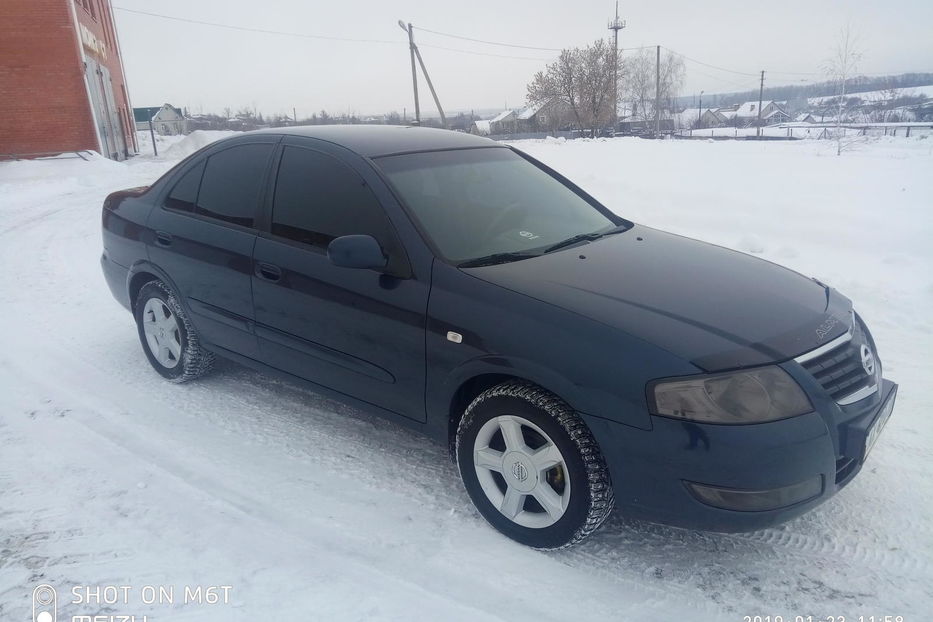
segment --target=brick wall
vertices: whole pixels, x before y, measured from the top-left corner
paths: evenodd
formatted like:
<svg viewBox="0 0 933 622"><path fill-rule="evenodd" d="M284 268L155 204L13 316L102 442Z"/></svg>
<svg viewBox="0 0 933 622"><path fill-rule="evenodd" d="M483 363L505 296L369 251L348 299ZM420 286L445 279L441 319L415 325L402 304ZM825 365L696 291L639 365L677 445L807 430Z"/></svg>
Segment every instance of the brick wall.
<svg viewBox="0 0 933 622"><path fill-rule="evenodd" d="M102 57L89 50L85 49L86 54L93 57L101 64L107 67L111 75L113 93L122 131L130 154L135 151L135 127L132 110L128 97L128 90L126 86L112 11L111 0L74 0L76 14L79 22L91 31L97 39L106 45L108 52L106 57Z"/></svg>
<svg viewBox="0 0 933 622"><path fill-rule="evenodd" d="M1 0L0 5L0 154L71 151L88 149L100 150L84 79L84 66L79 52L80 38L73 22L72 5L81 21L102 41L108 42L115 39L110 32L105 33L104 20L109 20L109 0L86 0L94 3L96 19L83 7L84 0ZM100 59L111 70L114 94L118 108L131 111L125 92L124 80L117 45L108 45L108 60ZM132 154L135 135L130 129L127 140Z"/></svg>

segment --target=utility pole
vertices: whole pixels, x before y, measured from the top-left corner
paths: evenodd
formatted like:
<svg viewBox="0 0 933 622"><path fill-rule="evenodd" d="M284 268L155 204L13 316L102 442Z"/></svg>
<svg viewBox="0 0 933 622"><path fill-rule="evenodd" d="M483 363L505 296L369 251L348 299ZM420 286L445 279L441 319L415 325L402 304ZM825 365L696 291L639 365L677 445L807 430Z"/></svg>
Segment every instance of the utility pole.
<svg viewBox="0 0 933 622"><path fill-rule="evenodd" d="M419 50L418 47L412 44L419 63L426 80L439 113L441 120L442 127L446 129L447 127L447 123L446 118L431 80L427 71Z"/></svg>
<svg viewBox="0 0 933 622"><path fill-rule="evenodd" d="M757 129L756 136L759 137L761 136L761 108L763 93L763 86L765 71L761 70L761 76L758 109Z"/></svg>
<svg viewBox="0 0 933 622"><path fill-rule="evenodd" d="M655 138L660 138L660 48L659 44L656 48L656 102L655 109L656 131Z"/></svg>
<svg viewBox="0 0 933 622"><path fill-rule="evenodd" d="M702 116L703 112L702 107L702 97L705 91L701 90L700 92L699 99L698 116L697 125L698 129L701 125Z"/></svg>
<svg viewBox="0 0 933 622"><path fill-rule="evenodd" d="M442 127L447 128L447 123L446 118L420 52L413 39L413 27L411 23L406 24L401 19L397 22L401 28L407 32L409 38L411 61L412 75L415 106L416 124L420 125L421 121L420 116L420 105L418 96L417 81L417 72L415 64L415 58L416 58L422 70L440 116Z"/></svg>
<svg viewBox="0 0 933 622"><path fill-rule="evenodd" d="M294 125L298 126L298 122L296 109L297 108L293 107L293 117Z"/></svg>
<svg viewBox="0 0 933 622"><path fill-rule="evenodd" d="M616 1L615 10L615 18L609 21L608 28L613 31L613 51L614 55L613 60L613 82L612 113L611 117L613 136L618 130L618 86L619 64L618 36L619 30L626 28L626 22L619 19L618 10L618 1Z"/></svg>
<svg viewBox="0 0 933 622"><path fill-rule="evenodd" d="M152 118L155 114L154 110L157 111L158 109L151 108L147 110L147 114L149 118L148 124L154 153L154 156L158 157L158 153L152 120Z"/></svg>
<svg viewBox="0 0 933 622"><path fill-rule="evenodd" d="M415 110L415 124L420 126L420 107L418 94L417 75L415 61L415 46L413 38L412 26L409 22L407 25L400 19L398 23L400 27L408 33L410 48L410 56L412 76Z"/></svg>

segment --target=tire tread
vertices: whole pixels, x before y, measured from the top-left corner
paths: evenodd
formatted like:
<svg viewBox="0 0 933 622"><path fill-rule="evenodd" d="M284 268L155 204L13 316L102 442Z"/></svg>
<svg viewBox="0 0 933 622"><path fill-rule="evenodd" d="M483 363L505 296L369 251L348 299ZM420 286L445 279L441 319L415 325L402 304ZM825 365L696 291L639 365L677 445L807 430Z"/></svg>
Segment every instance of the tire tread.
<svg viewBox="0 0 933 622"><path fill-rule="evenodd" d="M557 550L571 547L585 539L600 527L613 511L615 500L609 470L598 444L586 424L568 404L552 393L530 382L518 380L511 380L488 389L476 397L466 409L459 423L456 436L456 451L459 456L461 439L472 423L474 413L478 407L488 400L503 397L520 399L529 403L551 416L566 432L578 450L585 466L590 497L590 503L585 519L565 543L551 547L534 547L544 550Z"/></svg>
<svg viewBox="0 0 933 622"><path fill-rule="evenodd" d="M166 377L166 379L174 383L184 383L198 378L208 373L213 367L215 360L214 354L202 347L197 331L193 325L177 297L170 287L160 280L153 280L146 283L140 288L136 303L138 305L147 289L152 288L159 289L165 298L166 303L178 319L182 322L186 338L186 347L182 354L183 371L176 377Z"/></svg>

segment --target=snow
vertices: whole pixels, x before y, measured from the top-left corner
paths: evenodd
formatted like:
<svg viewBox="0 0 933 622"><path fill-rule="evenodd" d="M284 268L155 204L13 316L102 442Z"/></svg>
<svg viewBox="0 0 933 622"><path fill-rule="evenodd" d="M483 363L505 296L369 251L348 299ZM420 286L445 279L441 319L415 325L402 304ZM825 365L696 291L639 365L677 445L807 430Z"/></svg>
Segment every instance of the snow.
<svg viewBox="0 0 933 622"><path fill-rule="evenodd" d="M475 120L474 123L478 133L481 135L487 136L491 133L490 120Z"/></svg>
<svg viewBox="0 0 933 622"><path fill-rule="evenodd" d="M491 123L495 123L500 122L514 115L514 111L508 109L501 112L493 118L488 121Z"/></svg>
<svg viewBox="0 0 933 622"><path fill-rule="evenodd" d="M762 110L766 110L773 102L769 100L762 101L759 107L759 102L756 100L743 103L736 111L736 116L741 118L752 117L757 117L759 109Z"/></svg>
<svg viewBox="0 0 933 622"><path fill-rule="evenodd" d="M522 120L527 120L532 118L544 107L547 102L539 102L539 103L528 106L519 112L516 116L517 119Z"/></svg>
<svg viewBox="0 0 933 622"><path fill-rule="evenodd" d="M172 145L165 153L166 157L178 160L182 159L215 141L238 134L238 132L229 130L197 130L187 135L180 141Z"/></svg>
<svg viewBox="0 0 933 622"><path fill-rule="evenodd" d="M889 134L896 136L905 136L909 125L911 137L933 136L933 123L879 123L873 124L847 123L838 131L854 140L862 140L867 135L868 139ZM760 132L762 136L776 138L817 139L828 133L834 135L837 130L833 122L822 123L786 122L778 124L762 127ZM731 138L754 137L758 133L755 127L738 128L734 127L717 127L681 130L680 135L695 138Z"/></svg>
<svg viewBox="0 0 933 622"><path fill-rule="evenodd" d="M933 97L933 85L926 86L904 87L893 89L894 99L907 96L920 96ZM847 98L859 98L863 101L867 102L878 101L878 102L886 100L889 96L888 92L883 90L876 90L865 92L854 92L845 94ZM836 100L839 96L824 96L818 97L808 98L809 105L819 105Z"/></svg>
<svg viewBox="0 0 933 622"><path fill-rule="evenodd" d="M615 514L593 538L569 552L539 553L512 543L487 526L471 506L445 451L413 432L227 362L202 381L179 386L161 380L142 356L131 316L113 300L100 274L100 204L109 191L150 183L178 160L140 156L122 164L100 158L1 163L0 175L0 315L4 320L0 371L0 620L28 620L33 588L43 582L59 589L59 615L144 614L151 620L565 620L569 619L739 621L746 615L819 616L900 615L911 621L926 619L933 606L933 397L929 395L933 324L933 213L933 139L872 139L837 158L830 142L656 141L622 139L521 141L514 144L567 175L619 213L644 224L754 253L830 283L851 297L873 331L887 375L901 384L896 411L861 474L831 501L786 525L748 534L708 534L648 524ZM143 604L139 594L144 585L186 586L231 586L229 604ZM70 605L72 586L131 585L129 604Z"/></svg>

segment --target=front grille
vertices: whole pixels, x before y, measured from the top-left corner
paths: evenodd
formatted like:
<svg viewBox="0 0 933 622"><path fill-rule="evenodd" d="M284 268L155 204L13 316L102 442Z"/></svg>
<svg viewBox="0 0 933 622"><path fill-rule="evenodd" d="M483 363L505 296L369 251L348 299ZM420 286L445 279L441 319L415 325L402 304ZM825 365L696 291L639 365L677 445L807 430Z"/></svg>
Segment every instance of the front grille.
<svg viewBox="0 0 933 622"><path fill-rule="evenodd" d="M802 355L796 359L817 381L835 401L845 403L846 398L860 392L865 392L866 397L870 387L875 387L879 364L876 358L876 375L868 375L862 364L860 350L863 344L873 350L870 337L864 331L860 321L853 319L852 327L846 335L837 339L838 345L822 351L818 349L809 354ZM818 353L815 357L812 353Z"/></svg>

